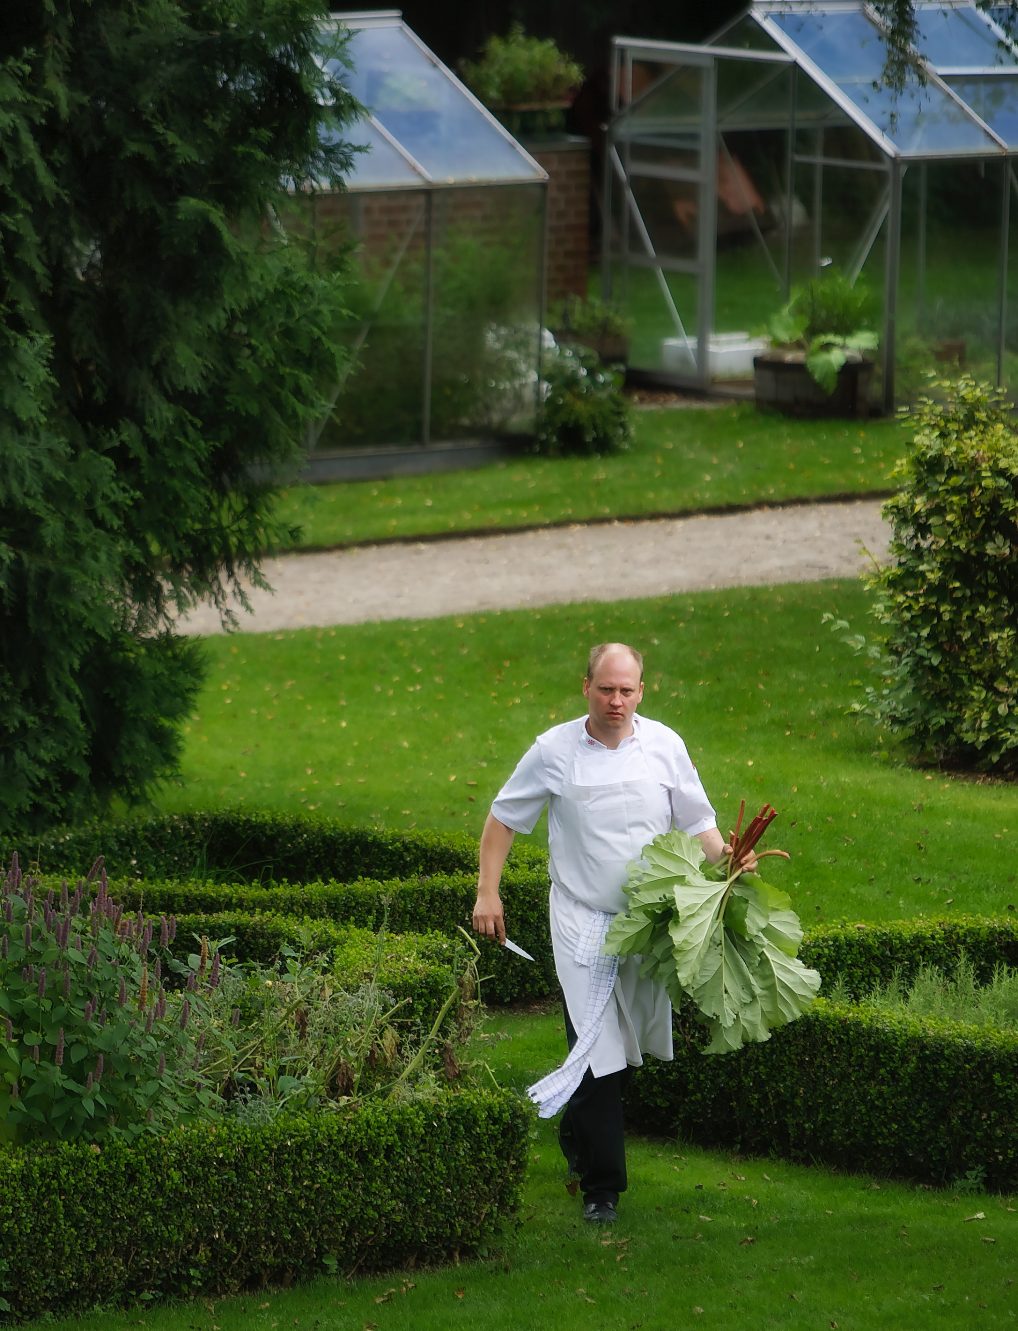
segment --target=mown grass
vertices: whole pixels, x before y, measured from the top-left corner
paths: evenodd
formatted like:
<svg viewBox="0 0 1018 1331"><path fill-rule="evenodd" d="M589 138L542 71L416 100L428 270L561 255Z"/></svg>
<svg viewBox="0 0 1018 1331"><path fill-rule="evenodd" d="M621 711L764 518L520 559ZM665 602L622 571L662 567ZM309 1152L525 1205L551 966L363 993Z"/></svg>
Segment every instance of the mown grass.
<svg viewBox="0 0 1018 1331"><path fill-rule="evenodd" d="M1009 848L1018 830L1018 786L979 782L911 768L888 738L849 713L861 665L820 622L826 610L865 628L866 598L859 584L850 580L594 604L206 640L210 673L195 716L187 726L181 781L161 793L163 809L242 807L311 812L359 823L479 832L489 802L534 734L583 710L579 679L590 643L617 638L641 644L647 655L646 713L673 725L685 738L726 831L743 797L756 808L769 801L780 811L768 840L792 852L792 862L773 871L794 897L805 923L843 919L876 920L926 914L1005 911L1018 905L1018 869ZM614 573L620 596L627 591L624 565Z"/></svg>
<svg viewBox="0 0 1018 1331"><path fill-rule="evenodd" d="M297 547L314 548L388 539L489 530L511 530L533 525L690 512L702 509L887 491L889 470L901 451L905 437L903 425L893 418L868 421L803 421L761 414L750 404L636 411L634 447L626 453L604 458L551 460L526 457L442 475L295 487L284 494L279 513L288 523L301 529Z"/></svg>

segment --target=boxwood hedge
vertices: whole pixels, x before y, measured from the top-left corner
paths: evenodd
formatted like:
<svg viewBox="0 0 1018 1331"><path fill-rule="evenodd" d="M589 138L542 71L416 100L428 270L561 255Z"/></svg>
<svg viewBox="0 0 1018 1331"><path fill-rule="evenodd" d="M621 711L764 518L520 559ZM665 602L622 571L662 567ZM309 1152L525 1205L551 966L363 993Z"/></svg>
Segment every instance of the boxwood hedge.
<svg viewBox="0 0 1018 1331"><path fill-rule="evenodd" d="M226 879L232 882L287 881L291 882L352 881L360 877L389 878L425 873L477 871L477 840L464 834L400 831L346 825L334 820L229 809L217 811L148 816L117 822L96 822L54 831L25 844L24 838L1 847L5 861L17 849L25 862L32 859L43 873L85 874L99 855L104 855L110 877ZM510 864L535 868L546 865L546 855L539 847L520 839L511 851Z"/></svg>
<svg viewBox="0 0 1018 1331"><path fill-rule="evenodd" d="M0 1149L0 1311L10 1320L186 1294L221 1294L269 1282L287 1282L328 1270L351 1272L451 1259L482 1250L512 1223L519 1210L533 1111L520 1096L490 1088L384 1102L366 1102L350 1111L252 1126L235 1122L179 1128L166 1135L94 1145L64 1144L20 1150Z"/></svg>
<svg viewBox="0 0 1018 1331"><path fill-rule="evenodd" d="M703 1056L701 1031L683 1016L677 1018L676 1060L670 1063L649 1062L636 1071L626 1104L630 1123L641 1130L678 1136L694 1142L944 1184L971 1175L990 1188L1008 1191L1018 1187L1018 1034L867 1010L820 999L806 1015L774 1033L770 1041L725 1056Z"/></svg>

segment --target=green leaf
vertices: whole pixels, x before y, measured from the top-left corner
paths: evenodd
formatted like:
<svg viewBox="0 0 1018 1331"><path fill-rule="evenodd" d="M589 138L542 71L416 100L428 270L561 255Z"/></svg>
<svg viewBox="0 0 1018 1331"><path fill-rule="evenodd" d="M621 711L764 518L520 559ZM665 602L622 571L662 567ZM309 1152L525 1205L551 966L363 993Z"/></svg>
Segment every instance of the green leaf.
<svg viewBox="0 0 1018 1331"><path fill-rule="evenodd" d="M728 893L728 884L696 880L674 887L676 913L668 928L674 948L676 974L683 987L694 985L700 972L706 964L723 904Z"/></svg>
<svg viewBox="0 0 1018 1331"><path fill-rule="evenodd" d="M803 933L788 896L753 873L728 881L716 867L705 866L701 846L685 833L672 832L656 838L629 867L627 894L631 910L617 916L609 930L605 951L621 955L642 954L641 974L662 983L674 1005L691 999L711 1034L707 1053L732 1052L745 1043L768 1040L771 1029L799 1017L817 995L821 977L795 958Z"/></svg>
<svg viewBox="0 0 1018 1331"><path fill-rule="evenodd" d="M764 1014L770 1026L774 1028L792 1021L801 1016L817 996L822 981L818 972L805 966L796 958L789 955L766 939L756 959L753 977L761 997Z"/></svg>

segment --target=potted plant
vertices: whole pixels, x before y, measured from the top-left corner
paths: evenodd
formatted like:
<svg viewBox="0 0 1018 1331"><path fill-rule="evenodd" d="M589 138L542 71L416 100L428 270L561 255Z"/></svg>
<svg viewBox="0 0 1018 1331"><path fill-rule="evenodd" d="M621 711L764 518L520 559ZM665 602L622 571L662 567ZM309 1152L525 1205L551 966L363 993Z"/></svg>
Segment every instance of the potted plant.
<svg viewBox="0 0 1018 1331"><path fill-rule="evenodd" d="M583 345L596 352L602 362L627 362L632 321L616 307L594 296L582 297L570 294L552 311L551 328L558 344Z"/></svg>
<svg viewBox="0 0 1018 1331"><path fill-rule="evenodd" d="M772 316L764 331L771 347L754 358L754 383L757 404L790 414L809 415L864 415L869 412L868 389L875 362L866 353L876 350L879 337L870 325L870 299L867 291L840 273L828 273L794 289L790 300Z"/></svg>
<svg viewBox="0 0 1018 1331"><path fill-rule="evenodd" d="M564 123L564 114L584 77L581 66L564 53L552 40L528 36L520 23L514 23L506 36L493 35L485 43L476 61L463 61L460 70L464 80L479 99L494 112L511 133L544 133L560 130Z"/></svg>

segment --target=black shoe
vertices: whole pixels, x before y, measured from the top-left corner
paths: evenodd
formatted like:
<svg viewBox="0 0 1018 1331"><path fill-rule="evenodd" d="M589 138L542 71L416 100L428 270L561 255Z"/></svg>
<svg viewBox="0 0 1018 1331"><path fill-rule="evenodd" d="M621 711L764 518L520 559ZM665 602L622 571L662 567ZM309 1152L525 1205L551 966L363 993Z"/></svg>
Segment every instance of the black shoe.
<svg viewBox="0 0 1018 1331"><path fill-rule="evenodd" d="M587 1201L584 1206L584 1219L589 1222L597 1224L607 1224L614 1223L618 1218L616 1205L609 1201L603 1200L601 1201Z"/></svg>

